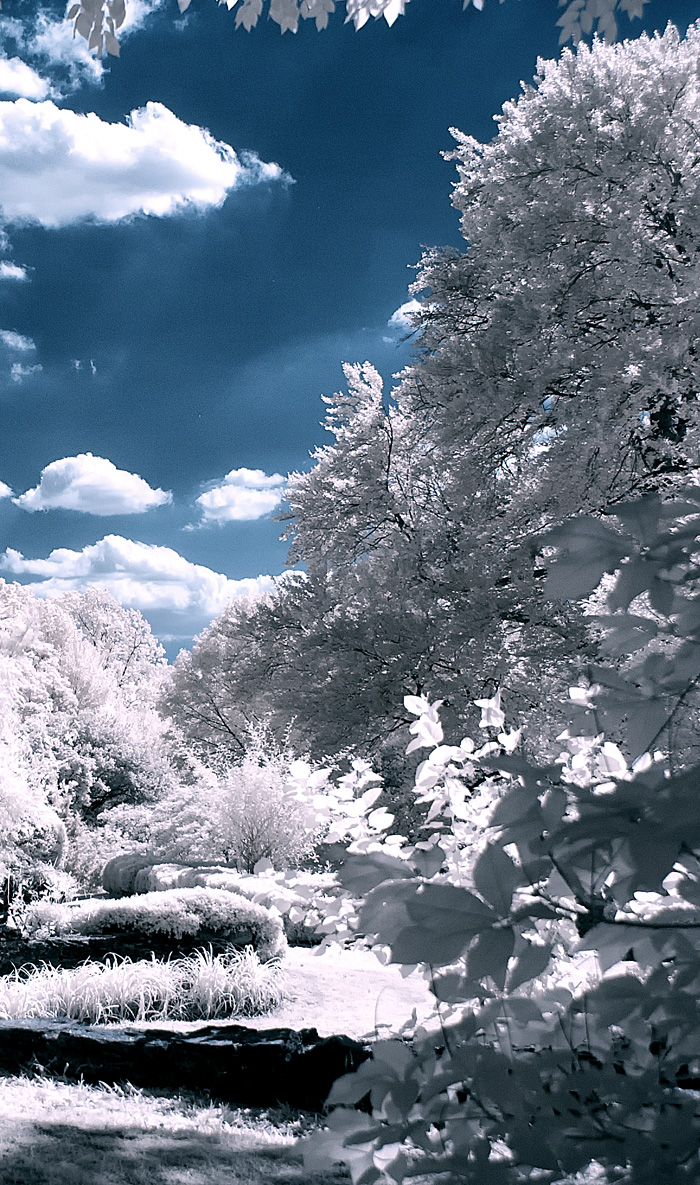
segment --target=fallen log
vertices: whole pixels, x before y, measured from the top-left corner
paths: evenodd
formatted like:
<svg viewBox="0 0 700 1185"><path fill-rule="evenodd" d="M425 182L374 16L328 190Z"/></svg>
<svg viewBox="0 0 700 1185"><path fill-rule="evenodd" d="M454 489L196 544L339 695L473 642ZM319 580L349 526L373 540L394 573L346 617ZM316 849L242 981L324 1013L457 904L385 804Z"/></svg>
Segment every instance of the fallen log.
<svg viewBox="0 0 700 1185"><path fill-rule="evenodd" d="M133 1026L115 1028L65 1020L25 1019L0 1021L0 1072L14 1074L24 1071L40 1071L72 1081L83 1080L88 1083L131 1084L138 1087L207 1091L215 1099L238 1106L269 1107L283 1103L302 1110L321 1112L333 1082L343 1074L351 1072L372 1054L370 1046L343 1036L320 1037L315 1029L279 1029L258 1030L230 1024L213 1024L186 1033L162 1028L147 1030Z"/></svg>

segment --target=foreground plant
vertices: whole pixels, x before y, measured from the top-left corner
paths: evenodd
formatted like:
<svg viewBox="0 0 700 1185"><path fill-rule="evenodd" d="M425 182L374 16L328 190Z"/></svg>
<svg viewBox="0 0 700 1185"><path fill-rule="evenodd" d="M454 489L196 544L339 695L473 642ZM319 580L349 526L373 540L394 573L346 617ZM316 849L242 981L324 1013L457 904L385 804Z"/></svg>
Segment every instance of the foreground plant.
<svg viewBox="0 0 700 1185"><path fill-rule="evenodd" d="M610 612L597 618L611 654L634 654L623 673L607 668L592 669L590 686L571 689L582 735L561 735L565 751L552 766L536 766L515 751L519 737L502 731L505 718L498 695L481 702L484 725L500 735L477 750L469 739L458 746L444 746L437 706L410 696L406 706L417 715L412 746L433 750L418 770L417 787L438 838L398 853L370 844L339 873L350 891L366 893L358 928L389 947L392 961L430 967L434 994L453 1014L440 1035L420 1033L410 1047L397 1040L378 1043L372 1060L334 1084L328 1130L307 1146L308 1168L346 1162L357 1185L440 1173L440 1182L511 1185L525 1181L553 1182L597 1164L606 1181L684 1183L697 1180L700 1169L700 1018L697 1001L700 984L700 767L684 764L669 734L678 715L692 706L700 673L700 489L690 486L679 500L663 505L657 495L613 508L622 532L591 518L578 518L543 540L560 551L550 577L549 594L580 598L592 592L605 572L617 572L606 597ZM460 829L469 826L465 791L474 767L496 776L481 850L460 842ZM599 729L601 717L627 736L627 755ZM369 1094L373 1114L360 1114L351 1108Z"/></svg>

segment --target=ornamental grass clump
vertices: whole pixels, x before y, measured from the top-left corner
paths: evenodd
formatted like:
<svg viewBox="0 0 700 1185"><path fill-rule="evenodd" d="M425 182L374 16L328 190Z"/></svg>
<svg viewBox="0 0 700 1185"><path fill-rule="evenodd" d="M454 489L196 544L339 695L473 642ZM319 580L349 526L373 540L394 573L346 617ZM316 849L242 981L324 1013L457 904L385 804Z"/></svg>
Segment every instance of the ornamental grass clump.
<svg viewBox="0 0 700 1185"><path fill-rule="evenodd" d="M150 936L163 935L176 939L197 937L204 932L208 935L215 934L223 940L240 938L241 934L250 934L249 941L263 961L283 952L286 944L281 919L259 905L229 891L193 887L144 894L115 901L89 902L71 911L71 924L73 931L86 935L110 934L116 931L132 931Z"/></svg>
<svg viewBox="0 0 700 1185"><path fill-rule="evenodd" d="M220 1019L264 1014L279 1006L283 998L283 975L278 960L262 964L251 947L241 952L236 951L215 955L211 951L199 950L189 957L164 961L131 959L114 955L105 964L88 961L73 969L58 969L48 965L25 967L0 979L0 1018L6 1020L24 1018L66 1018L98 1024L132 1021L172 1020L185 1021Z"/></svg>

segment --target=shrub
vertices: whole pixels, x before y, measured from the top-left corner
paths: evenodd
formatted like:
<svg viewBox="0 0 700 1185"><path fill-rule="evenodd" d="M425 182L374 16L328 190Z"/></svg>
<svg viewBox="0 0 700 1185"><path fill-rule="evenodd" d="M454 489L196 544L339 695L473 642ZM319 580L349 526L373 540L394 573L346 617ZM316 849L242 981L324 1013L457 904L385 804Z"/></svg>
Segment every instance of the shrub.
<svg viewBox="0 0 700 1185"><path fill-rule="evenodd" d="M152 853L136 852L125 853L122 852L108 860L102 871L101 879L102 885L108 894L115 897L130 896L135 890L135 882L137 874L142 869L151 867L159 858Z"/></svg>
<svg viewBox="0 0 700 1185"><path fill-rule="evenodd" d="M71 912L73 930L87 935L108 933L118 930L136 931L151 936L161 934L175 938L196 937L203 931L219 935L223 940L234 937L242 931L251 931L253 945L262 958L269 959L284 950L285 941L280 920L262 907L227 891L201 888L185 888L121 899L117 902L90 902L77 906Z"/></svg>
<svg viewBox="0 0 700 1185"><path fill-rule="evenodd" d="M25 968L0 979L0 1019L64 1017L96 1024L122 1021L175 1020L186 1021L258 1015L278 1007L283 997L283 976L278 962L261 963L256 953L249 949L215 956L209 951L197 951L190 957L166 961L120 959L115 956L106 964L87 962L77 968L66 970L44 965L40 968Z"/></svg>
<svg viewBox="0 0 700 1185"><path fill-rule="evenodd" d="M335 874L294 870L282 872L274 870L270 861L260 861L251 875L216 866L203 867L178 864L158 864L140 869L134 879L134 893L200 886L213 889L226 889L282 916L287 939L291 942L313 944L321 941L320 933L316 933L316 928L331 912L333 899L340 895L341 889Z"/></svg>

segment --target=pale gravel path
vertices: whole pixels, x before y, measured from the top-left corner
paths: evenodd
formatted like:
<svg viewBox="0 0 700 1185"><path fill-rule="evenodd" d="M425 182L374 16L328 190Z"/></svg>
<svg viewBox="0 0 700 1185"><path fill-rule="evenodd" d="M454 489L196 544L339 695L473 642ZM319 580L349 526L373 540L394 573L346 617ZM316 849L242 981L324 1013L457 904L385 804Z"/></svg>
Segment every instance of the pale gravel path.
<svg viewBox="0 0 700 1185"><path fill-rule="evenodd" d="M416 1009L418 1024L427 1019L433 1011L434 998L430 993L426 982L417 972L404 979L396 965L383 966L371 951L328 948L320 955L314 954L314 948L289 947L283 961L288 997L279 1009L264 1016L239 1018L229 1021L194 1022L154 1021L139 1026L130 1021L127 1027L166 1028L172 1030L193 1031L208 1024L239 1025L260 1030L275 1028L305 1029L315 1027L321 1036L344 1035L357 1039L362 1037L387 1036L390 1030L399 1028Z"/></svg>

